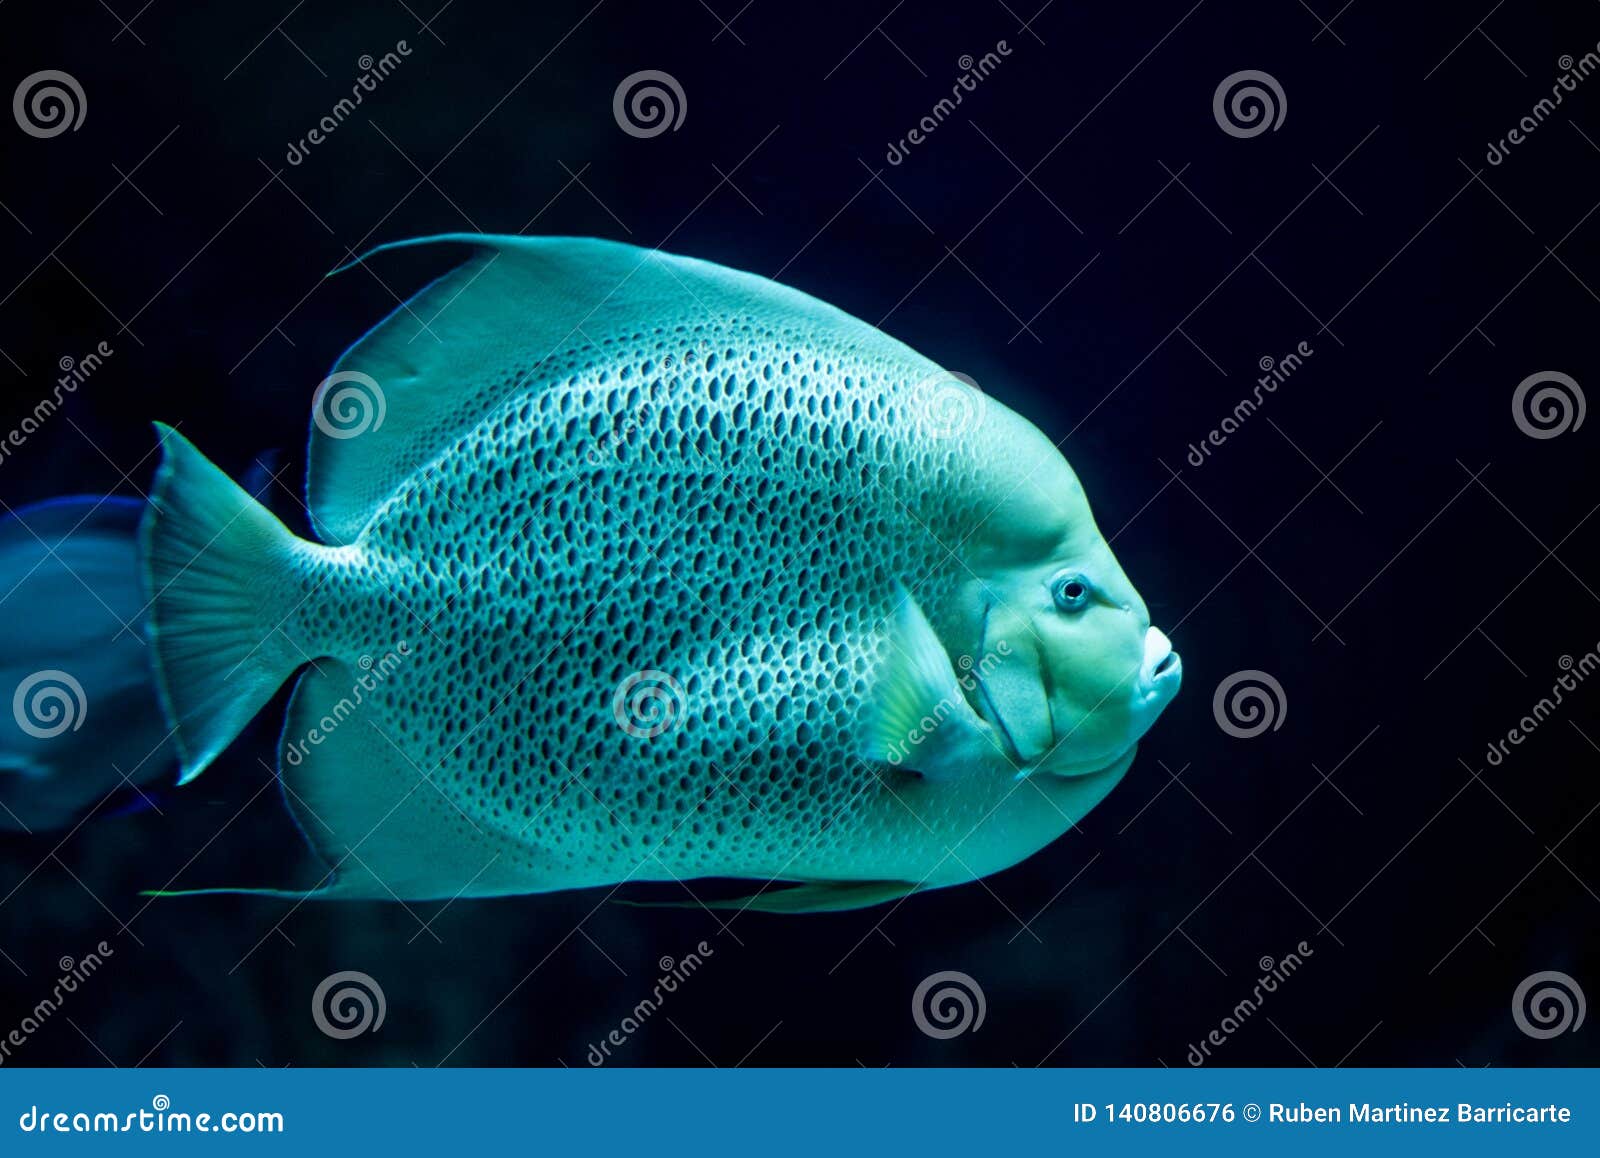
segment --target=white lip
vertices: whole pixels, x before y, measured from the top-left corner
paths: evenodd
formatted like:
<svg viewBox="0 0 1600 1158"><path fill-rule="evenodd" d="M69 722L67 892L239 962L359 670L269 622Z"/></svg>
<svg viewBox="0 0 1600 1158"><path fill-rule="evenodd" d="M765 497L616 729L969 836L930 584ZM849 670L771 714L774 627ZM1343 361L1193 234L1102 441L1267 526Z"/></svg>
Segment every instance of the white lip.
<svg viewBox="0 0 1600 1158"><path fill-rule="evenodd" d="M1173 652L1170 664L1157 676L1147 684L1143 696L1143 703L1146 708L1154 707L1158 709L1164 708L1176 695L1182 680L1182 658Z"/></svg>
<svg viewBox="0 0 1600 1158"><path fill-rule="evenodd" d="M1152 626L1147 629L1144 640L1143 671L1148 681L1149 675L1159 663L1172 653L1173 649L1170 640L1159 629Z"/></svg>
<svg viewBox="0 0 1600 1158"><path fill-rule="evenodd" d="M1173 650L1170 640L1158 629L1152 626L1146 631L1140 677L1140 684L1144 691L1143 699L1147 704L1159 700L1164 702L1174 696L1181 681L1182 671L1181 657Z"/></svg>

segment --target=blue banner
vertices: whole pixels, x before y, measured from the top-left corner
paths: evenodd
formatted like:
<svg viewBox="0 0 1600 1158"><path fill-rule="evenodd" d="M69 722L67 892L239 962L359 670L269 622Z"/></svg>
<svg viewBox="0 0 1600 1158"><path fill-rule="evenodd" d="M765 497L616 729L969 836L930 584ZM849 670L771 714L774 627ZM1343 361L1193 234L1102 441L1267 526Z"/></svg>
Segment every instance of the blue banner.
<svg viewBox="0 0 1600 1158"><path fill-rule="evenodd" d="M83 1143L143 1154L190 1146L340 1154L499 1144L535 1153L726 1156L882 1153L973 1155L1008 1152L1132 1154L1213 1149L1239 1154L1395 1153L1421 1146L1448 1147L1451 1154L1504 1153L1514 1146L1540 1156L1597 1152L1596 1070L778 1070L705 1071L457 1070L36 1070L0 1072L0 1153L25 1156Z"/></svg>

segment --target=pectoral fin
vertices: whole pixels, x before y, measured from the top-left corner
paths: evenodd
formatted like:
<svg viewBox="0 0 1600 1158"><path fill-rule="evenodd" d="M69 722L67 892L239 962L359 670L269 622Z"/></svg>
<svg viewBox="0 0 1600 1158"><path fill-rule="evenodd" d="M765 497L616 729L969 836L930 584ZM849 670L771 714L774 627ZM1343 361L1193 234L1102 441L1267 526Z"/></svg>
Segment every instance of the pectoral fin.
<svg viewBox="0 0 1600 1158"><path fill-rule="evenodd" d="M864 751L866 758L899 767L934 780L949 780L972 770L974 763L994 754L998 745L988 736L991 730L967 702L948 654L915 598L904 592L888 627L889 648L868 711Z"/></svg>

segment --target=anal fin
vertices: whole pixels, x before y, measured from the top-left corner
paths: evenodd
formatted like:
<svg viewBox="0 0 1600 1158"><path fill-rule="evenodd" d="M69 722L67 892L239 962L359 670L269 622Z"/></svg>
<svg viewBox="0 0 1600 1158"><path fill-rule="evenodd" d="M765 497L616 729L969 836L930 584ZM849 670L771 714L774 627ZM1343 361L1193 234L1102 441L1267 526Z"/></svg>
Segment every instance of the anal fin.
<svg viewBox="0 0 1600 1158"><path fill-rule="evenodd" d="M438 769L416 765L399 746L404 733L384 713L378 676L387 666L361 671L341 661L322 658L302 672L290 702L279 752L279 778L286 804L326 871L311 889L235 888L159 891L159 896L234 894L286 899L419 901L531 893L553 888L549 875L534 871L532 850L512 832L462 810L430 774ZM407 673L395 669L386 679L401 680Z"/></svg>
<svg viewBox="0 0 1600 1158"><path fill-rule="evenodd" d="M921 886L915 883L902 881L820 881L736 898L709 901L659 902L618 902L635 907L660 908L701 908L791 914L846 911L868 907L900 899L918 890Z"/></svg>
<svg viewBox="0 0 1600 1158"><path fill-rule="evenodd" d="M329 898L422 900L535 892L549 885L532 878L526 864L528 850L483 819L470 818L429 775L438 769L419 767L399 746L400 729L385 717L372 689L378 667L364 673L343 662L323 660L303 672L291 700L280 745L279 774L287 804L307 839L333 873L333 880L314 893ZM399 681L407 674L400 669L386 678Z"/></svg>

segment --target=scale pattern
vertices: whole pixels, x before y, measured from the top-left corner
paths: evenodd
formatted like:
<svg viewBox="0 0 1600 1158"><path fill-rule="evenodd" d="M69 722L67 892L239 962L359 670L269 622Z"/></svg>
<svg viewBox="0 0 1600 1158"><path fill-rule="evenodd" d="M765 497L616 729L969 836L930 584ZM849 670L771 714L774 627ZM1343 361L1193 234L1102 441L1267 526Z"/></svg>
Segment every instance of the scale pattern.
<svg viewBox="0 0 1600 1158"><path fill-rule="evenodd" d="M372 617L331 615L310 630L362 650L372 641L409 636L415 659L379 692L384 732L473 823L511 837L544 888L698 876L923 878L929 870L929 820L957 840L993 801L987 792L918 802L916 778L860 761L860 719L886 645L881 629L903 583L935 602L957 577L949 549L983 512L961 499L964 469L957 439L927 436L928 399L902 366L872 365L840 342L751 321L642 331L556 366L548 384L513 397L416 476L385 505L362 547L382 578ZM417 617L432 627L418 640Z"/></svg>

